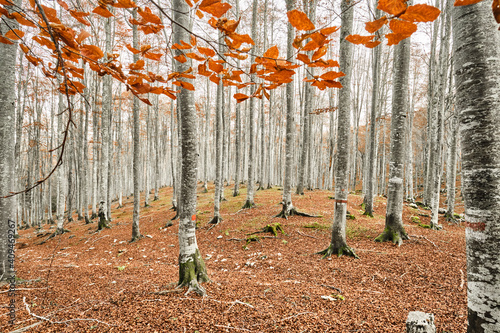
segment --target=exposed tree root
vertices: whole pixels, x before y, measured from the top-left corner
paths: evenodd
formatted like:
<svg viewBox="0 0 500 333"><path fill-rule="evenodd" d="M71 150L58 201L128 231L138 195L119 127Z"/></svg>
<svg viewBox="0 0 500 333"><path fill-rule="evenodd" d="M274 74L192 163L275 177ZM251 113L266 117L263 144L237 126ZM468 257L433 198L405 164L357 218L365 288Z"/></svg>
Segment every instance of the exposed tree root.
<svg viewBox="0 0 500 333"><path fill-rule="evenodd" d="M129 242L129 243L133 243L140 240L140 239L144 238L144 236L140 234L132 238Z"/></svg>
<svg viewBox="0 0 500 333"><path fill-rule="evenodd" d="M91 217L89 218L92 220L96 219L98 216L96 213L92 213Z"/></svg>
<svg viewBox="0 0 500 333"><path fill-rule="evenodd" d="M179 213L177 209L175 209L176 213L176 215L170 220L173 221L179 218Z"/></svg>
<svg viewBox="0 0 500 333"><path fill-rule="evenodd" d="M253 201L247 200L246 200L245 204L243 205L242 209L246 209L253 208L255 207L255 203Z"/></svg>
<svg viewBox="0 0 500 333"><path fill-rule="evenodd" d="M167 222L164 228L167 228L173 226L173 223L170 221L172 220L168 221Z"/></svg>
<svg viewBox="0 0 500 333"><path fill-rule="evenodd" d="M62 228L64 229L58 229L53 233L48 236L45 240L40 243L39 244L39 245L43 245L45 243L49 240L57 236L57 235L61 235L65 233L69 232L71 231L66 229Z"/></svg>
<svg viewBox="0 0 500 333"><path fill-rule="evenodd" d="M103 205L104 202L101 201L98 213L99 220L98 227L98 231L102 230L105 228L109 229L111 226L106 218Z"/></svg>
<svg viewBox="0 0 500 333"><path fill-rule="evenodd" d="M407 234L404 230L405 229L398 230L394 230L394 229L390 227L386 227L382 233L382 234L378 236L375 240L377 242L384 242L391 241L399 246L403 243L403 240L408 240L409 238Z"/></svg>
<svg viewBox="0 0 500 333"><path fill-rule="evenodd" d="M186 295L193 291L199 295L204 297L206 294L206 290L199 284L210 281L206 272L206 268L198 249L196 252L191 258L193 259L184 263L180 263L179 268L179 282L176 288L181 288L187 286L188 288Z"/></svg>
<svg viewBox="0 0 500 333"><path fill-rule="evenodd" d="M366 211L362 214L365 216L368 216L372 218L374 217L373 213Z"/></svg>
<svg viewBox="0 0 500 333"><path fill-rule="evenodd" d="M322 251L315 253L321 255L322 255L322 259L328 258L329 257L335 254L339 257L344 256L342 255L353 257L356 259L360 259L359 258L353 249L347 245L343 244L345 245L338 247L334 247L331 243L330 246L326 249Z"/></svg>
<svg viewBox="0 0 500 333"><path fill-rule="evenodd" d="M429 227L430 229L435 230L439 230L443 229L442 225L438 224L435 224L431 223Z"/></svg>
<svg viewBox="0 0 500 333"><path fill-rule="evenodd" d="M159 200L159 196L156 194L155 193L153 200L154 201L158 201Z"/></svg>
<svg viewBox="0 0 500 333"><path fill-rule="evenodd" d="M93 221L91 219L90 220L88 216L85 216L85 224L91 224Z"/></svg>
<svg viewBox="0 0 500 333"><path fill-rule="evenodd" d="M289 216L294 216L311 217L318 218L323 216L319 215L313 215L296 210L294 206L290 207L286 205L282 202L282 209L280 213L276 215L275 216L275 217L288 219Z"/></svg>
<svg viewBox="0 0 500 333"><path fill-rule="evenodd" d="M240 193L239 190L234 190L233 193L233 197L239 196Z"/></svg>

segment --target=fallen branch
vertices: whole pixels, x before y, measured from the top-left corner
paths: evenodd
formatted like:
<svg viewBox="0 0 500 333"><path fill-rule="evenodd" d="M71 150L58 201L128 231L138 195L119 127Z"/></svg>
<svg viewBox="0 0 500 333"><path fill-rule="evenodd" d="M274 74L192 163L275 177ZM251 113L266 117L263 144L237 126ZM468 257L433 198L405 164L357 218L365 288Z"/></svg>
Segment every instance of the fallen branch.
<svg viewBox="0 0 500 333"><path fill-rule="evenodd" d="M94 318L75 318L67 320L61 321L53 321L48 318L42 316L36 315L37 314L31 312L29 306L26 302L26 298L24 295L23 300L23 302L29 315L36 318L41 320L46 321L52 324L66 324L73 321L91 321L96 322L107 325L108 326L115 326L117 325L112 325Z"/></svg>
<svg viewBox="0 0 500 333"><path fill-rule="evenodd" d="M340 294L342 293L340 289L332 286L321 284L320 285L320 286L335 290Z"/></svg>
<svg viewBox="0 0 500 333"><path fill-rule="evenodd" d="M461 281L460 288L461 290L464 286L464 274L462 270L460 269L461 277Z"/></svg>
<svg viewBox="0 0 500 333"><path fill-rule="evenodd" d="M425 239L427 241L432 244L435 248L439 249L436 244L424 236L420 235L412 235L409 237L421 238Z"/></svg>
<svg viewBox="0 0 500 333"><path fill-rule="evenodd" d="M8 333L22 333L27 331L43 323L43 321L39 321L39 322L33 324L10 332Z"/></svg>
<svg viewBox="0 0 500 333"><path fill-rule="evenodd" d="M315 239L319 239L318 238L304 233L299 232L301 231L296 230L298 234L308 237Z"/></svg>
<svg viewBox="0 0 500 333"><path fill-rule="evenodd" d="M44 287L42 288L15 288L15 291L23 290L24 291L34 290L45 289L49 287ZM7 290L3 291L0 291L0 294L3 293L9 292L11 290Z"/></svg>

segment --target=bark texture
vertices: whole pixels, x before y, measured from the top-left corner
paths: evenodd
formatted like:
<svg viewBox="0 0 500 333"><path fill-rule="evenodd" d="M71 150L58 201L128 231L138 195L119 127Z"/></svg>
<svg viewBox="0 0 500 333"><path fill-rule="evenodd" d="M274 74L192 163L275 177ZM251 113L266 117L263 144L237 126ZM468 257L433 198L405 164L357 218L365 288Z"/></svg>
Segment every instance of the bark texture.
<svg viewBox="0 0 500 333"><path fill-rule="evenodd" d="M404 228L402 219L404 190L403 185L403 180L405 149L404 145L405 139L405 120L407 108L410 52L410 37L399 43L394 50L394 62L393 93L391 123L391 143L389 169L389 178L387 204L385 228L382 234L374 240L382 242L391 241L401 246L403 240L409 239Z"/></svg>
<svg viewBox="0 0 500 333"><path fill-rule="evenodd" d="M198 135L197 126L197 118L194 99L194 92L181 87L178 97L178 104L181 121L182 142L181 146L182 158L181 162L182 174L180 193L179 228L179 287L188 285L188 292L192 290L203 296L206 292L200 283L209 281L204 263L197 246L195 229L196 225L196 195L198 158L197 139ZM190 39L190 35L183 27L191 30L192 22L188 15L189 7L185 0L173 0L173 7L177 9L173 13L174 21L179 24L173 24L174 36L174 42L181 44L181 40L188 43ZM176 70L182 72L190 68L192 62L189 60L184 63L176 63ZM180 50L175 50L176 55L181 54ZM191 82L191 79L183 78L186 82Z"/></svg>
<svg viewBox="0 0 500 333"><path fill-rule="evenodd" d="M465 207L466 231L468 305L468 333L488 333L499 332L500 323L500 144L500 32L491 13L491 3L481 2L473 5L454 8L453 28L455 61L454 65L456 88L456 106L459 116L462 157L462 189Z"/></svg>

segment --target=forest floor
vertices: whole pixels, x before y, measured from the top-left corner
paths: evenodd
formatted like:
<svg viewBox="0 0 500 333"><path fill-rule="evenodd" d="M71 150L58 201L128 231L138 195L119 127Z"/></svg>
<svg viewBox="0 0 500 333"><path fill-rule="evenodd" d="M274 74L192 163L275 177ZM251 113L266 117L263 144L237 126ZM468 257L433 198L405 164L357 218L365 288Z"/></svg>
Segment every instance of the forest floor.
<svg viewBox="0 0 500 333"><path fill-rule="evenodd" d="M7 332L33 325L29 332L398 332L405 332L405 321L410 311L422 311L434 314L438 332L466 332L466 263L464 225L439 221L445 229L436 231L421 227L410 218L417 215L423 224L429 224L428 210L404 206L404 223L410 239L398 247L390 243L377 243L372 240L383 231L386 198L376 197L376 212L374 218L362 216L362 195L350 194L348 210L356 219L347 221L348 244L355 249L360 258L336 257L323 260L315 253L329 246L329 229L333 216L333 202L330 191L311 191L302 196L293 195L294 205L301 211L323 216L318 218L292 217L287 220L272 217L281 211L281 190L276 188L256 192L256 208L240 210L245 200L246 188L242 189L240 196L232 197L232 189L226 187L225 194L228 201L222 203L223 222L209 230L207 225L213 215L213 186L208 193L198 193L198 242L211 282L204 284L207 292L206 298L173 289L178 276L178 262L177 219L172 227L162 228L175 214L171 209L171 187L160 190L160 200L151 202L151 207L141 208L140 229L145 238L131 244L132 197L125 200L124 208L117 208L116 201L112 207L112 228L96 233L97 223L86 225L81 221L65 224L68 232L39 245L53 229L46 225L40 230L21 230L16 252L17 270L19 281L16 300L17 314L15 326L8 325L8 285L0 286L0 332ZM281 222L286 233L246 244L247 235L275 222ZM161 291L170 291L164 295L156 294ZM464 212L458 204L457 212Z"/></svg>

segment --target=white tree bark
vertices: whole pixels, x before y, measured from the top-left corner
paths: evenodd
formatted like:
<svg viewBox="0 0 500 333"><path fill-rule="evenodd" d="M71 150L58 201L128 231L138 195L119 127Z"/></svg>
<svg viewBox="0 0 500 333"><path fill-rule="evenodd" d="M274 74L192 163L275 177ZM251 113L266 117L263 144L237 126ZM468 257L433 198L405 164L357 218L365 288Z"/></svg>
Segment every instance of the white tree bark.
<svg viewBox="0 0 500 333"><path fill-rule="evenodd" d="M456 91L456 106L459 116L462 157L462 190L465 207L467 264L468 312L468 333L490 333L499 332L500 322L500 154L500 32L491 12L491 3L485 1L472 5L454 8L453 26L454 64Z"/></svg>
<svg viewBox="0 0 500 333"><path fill-rule="evenodd" d="M182 178L180 198L179 244L179 286L188 286L188 292L192 290L204 296L206 292L200 284L209 280L207 275L205 266L197 245L195 229L196 225L196 199L198 156L197 145L197 118L194 100L194 92L181 87L178 96L178 105L181 118L182 146ZM173 23L174 41L179 44L181 40L188 43L191 35L184 29L192 29L192 21L189 17L189 7L185 0L172 0L172 6L177 10L173 12L174 21L179 24ZM183 72L191 67L191 59L183 63L176 63L176 71ZM183 78L182 79L190 83L191 79ZM182 50L174 50L177 55Z"/></svg>

